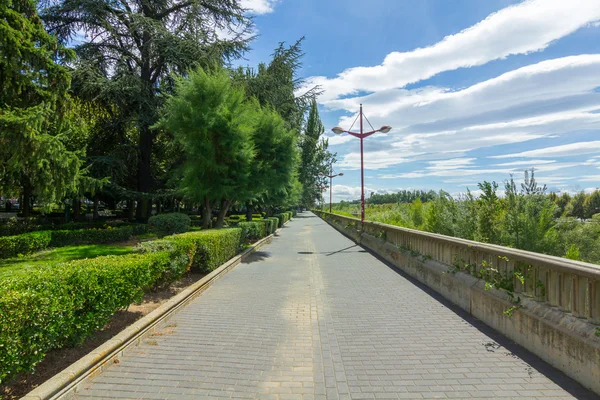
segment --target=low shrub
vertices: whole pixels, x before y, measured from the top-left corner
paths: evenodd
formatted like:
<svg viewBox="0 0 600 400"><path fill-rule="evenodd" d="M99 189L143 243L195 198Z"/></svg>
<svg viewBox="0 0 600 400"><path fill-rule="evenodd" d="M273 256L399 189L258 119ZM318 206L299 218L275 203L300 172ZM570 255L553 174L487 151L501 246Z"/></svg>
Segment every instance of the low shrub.
<svg viewBox="0 0 600 400"><path fill-rule="evenodd" d="M267 220L271 220L274 226L273 234L280 226L279 218L275 217L268 217L264 219Z"/></svg>
<svg viewBox="0 0 600 400"><path fill-rule="evenodd" d="M277 219L266 218L259 222L265 225L265 231L266 235L269 235L274 233L276 229L277 223Z"/></svg>
<svg viewBox="0 0 600 400"><path fill-rule="evenodd" d="M191 266L201 270L212 271L235 255L240 247L242 230L239 228L229 228L225 229L214 229L197 232L190 232L183 234L171 236L164 239L173 243L178 252L185 251L191 258Z"/></svg>
<svg viewBox="0 0 600 400"><path fill-rule="evenodd" d="M144 291L175 280L192 267L211 271L234 256L240 247L242 228L200 231L171 236L138 245L134 254L122 256L105 256L59 264L51 268L40 267L29 270L28 274L1 278L0 297L0 384L18 373L31 370L45 355L49 350L78 344L98 329L103 327L117 310L126 308L132 303L140 300Z"/></svg>
<svg viewBox="0 0 600 400"><path fill-rule="evenodd" d="M42 359L49 350L81 343L86 337L105 325L117 310L127 308L132 302L139 301L144 291L166 279L174 279L182 274L187 266L185 257L174 258L170 252L163 251L153 253L118 256L107 256L69 262L48 268L32 269L29 274L3 279L0 291L0 384L20 372L29 371Z"/></svg>
<svg viewBox="0 0 600 400"><path fill-rule="evenodd" d="M148 223L150 231L155 233L160 237L174 234L187 232L189 230L190 222L190 218L188 215L181 213L170 213L166 214L160 214L149 218Z"/></svg>
<svg viewBox="0 0 600 400"><path fill-rule="evenodd" d="M261 221L254 221L252 222L239 222L236 226L242 230L241 238L242 236L242 243L248 243L253 242L262 238L266 236L266 225Z"/></svg>
<svg viewBox="0 0 600 400"><path fill-rule="evenodd" d="M0 237L0 258L9 258L18 256L20 254L29 254L47 248L51 241L51 231L40 231L38 232L24 233L24 234L13 236L6 236Z"/></svg>
<svg viewBox="0 0 600 400"><path fill-rule="evenodd" d="M280 227L284 225L283 224L291 219L292 215L292 213L290 212L285 212L274 215L279 219L279 225Z"/></svg>
<svg viewBox="0 0 600 400"><path fill-rule="evenodd" d="M20 254L25 255L40 251L50 247L61 247L73 245L113 243L129 240L132 236L147 233L147 225L141 224L136 225L129 225L116 228L110 226L103 229L56 230L32 232L20 235L0 237L0 258L9 258L18 256Z"/></svg>

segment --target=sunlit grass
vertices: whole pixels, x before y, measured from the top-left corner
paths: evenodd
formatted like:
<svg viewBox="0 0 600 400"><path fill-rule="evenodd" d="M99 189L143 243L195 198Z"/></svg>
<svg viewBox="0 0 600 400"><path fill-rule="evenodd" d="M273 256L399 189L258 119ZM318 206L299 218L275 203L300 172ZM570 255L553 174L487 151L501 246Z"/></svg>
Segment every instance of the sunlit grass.
<svg viewBox="0 0 600 400"><path fill-rule="evenodd" d="M106 255L123 255L131 253L134 248L129 246L109 245L103 244L101 245L87 245L69 246L51 249L25 256L10 259L0 260L0 276L17 272L26 272L29 268L41 266L51 266L58 263L74 260L88 258L93 258Z"/></svg>

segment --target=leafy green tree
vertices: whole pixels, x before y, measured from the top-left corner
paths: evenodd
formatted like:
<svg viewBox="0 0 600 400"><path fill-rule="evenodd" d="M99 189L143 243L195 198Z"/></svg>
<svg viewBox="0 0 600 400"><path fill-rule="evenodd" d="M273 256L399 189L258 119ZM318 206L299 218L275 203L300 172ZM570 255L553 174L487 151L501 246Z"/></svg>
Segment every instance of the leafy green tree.
<svg viewBox="0 0 600 400"><path fill-rule="evenodd" d="M174 73L185 74L189 68L221 63L225 59L237 57L245 50L251 38L248 34L252 26L251 20L244 16L244 10L238 0L150 0L146 1L130 0L44 0L42 4L42 16L49 31L56 34L64 43L82 31L87 35L86 41L75 48L79 58L74 76L78 94L87 99L108 99L119 106L122 112L135 122L137 133L136 144L139 152L136 185L139 192L150 193L155 187L152 156L157 134L151 127L157 120L164 93L171 93ZM148 196L143 196L138 204L138 217L144 219L148 217ZM218 30L231 34L219 36Z"/></svg>
<svg viewBox="0 0 600 400"><path fill-rule="evenodd" d="M255 156L252 161L248 192L250 201L246 202L250 221L252 216L250 204L254 203L261 205L282 206L290 200L289 196L293 196L297 183L296 174L297 158L296 136L293 131L287 128L285 122L278 112L269 107L261 107L257 102L254 106L258 111L258 116L253 132L253 140L255 152Z"/></svg>
<svg viewBox="0 0 600 400"><path fill-rule="evenodd" d="M68 148L68 141L81 133L76 114L71 112L73 105L67 93L70 81L68 69L56 63L55 59L67 59L72 55L60 45L55 38L47 33L37 13L36 2L32 0L5 0L0 2L0 84L2 88L0 93L0 190L6 194L21 194L23 198L23 215L29 216L32 196L36 196L37 202L51 203L59 200L69 191L77 186L80 174L82 152Z"/></svg>
<svg viewBox="0 0 600 400"><path fill-rule="evenodd" d="M412 203L410 209L410 218L415 229L420 229L423 224L424 219L423 214L423 203L420 198L416 198Z"/></svg>
<svg viewBox="0 0 600 400"><path fill-rule="evenodd" d="M432 232L450 236L454 236L454 232L456 209L454 200L448 192L440 191L436 198L428 203L428 206L425 213L424 224L425 230Z"/></svg>
<svg viewBox="0 0 600 400"><path fill-rule="evenodd" d="M483 183L479 183L478 186L481 192L482 192L477 201L478 209L477 220L478 230L476 240L491 243L499 243L500 237L500 227L499 227L502 216L502 206L497 194L498 184L495 182L484 181Z"/></svg>
<svg viewBox="0 0 600 400"><path fill-rule="evenodd" d="M173 133L182 144L186 157L183 168L181 187L188 198L203 204L203 227L209 227L213 205L218 204L219 210L216 227L223 226L225 216L229 207L233 202L246 200L249 195L248 190L252 163L255 156L252 139L255 115L250 104L246 102L244 91L233 85L228 73L223 68L209 73L200 68L190 72L188 78L179 78L176 83L176 95L169 97L164 115L159 126Z"/></svg>
<svg viewBox="0 0 600 400"><path fill-rule="evenodd" d="M583 205L584 209L584 214L585 218L590 219L595 214L600 213L600 191L596 190L588 195L585 200Z"/></svg>
<svg viewBox="0 0 600 400"><path fill-rule="evenodd" d="M303 186L302 203L305 207L312 207L316 199L320 198L321 193L317 186L328 186L329 182L323 178L319 178L319 174L328 174L330 166L335 162L335 156L328 151L328 142L320 137L324 132L324 128L319 115L318 108L316 100L312 100L308 114L308 118L302 135L300 139L300 150L301 158L299 172L299 179Z"/></svg>
<svg viewBox="0 0 600 400"><path fill-rule="evenodd" d="M567 216L571 216L576 218L583 219L585 218L585 210L584 205L586 198L586 194L583 192L581 192L573 196L571 200L565 209L565 213Z"/></svg>

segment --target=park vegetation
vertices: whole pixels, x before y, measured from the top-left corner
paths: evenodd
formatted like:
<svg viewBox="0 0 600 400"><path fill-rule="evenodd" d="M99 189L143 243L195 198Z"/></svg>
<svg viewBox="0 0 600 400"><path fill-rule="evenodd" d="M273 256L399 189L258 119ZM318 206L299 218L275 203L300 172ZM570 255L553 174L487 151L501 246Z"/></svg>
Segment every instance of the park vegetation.
<svg viewBox="0 0 600 400"><path fill-rule="evenodd" d="M523 183L517 184L513 177L504 182L504 193L499 192L499 183L485 181L478 184L479 195L475 196L470 191L457 197L443 191L437 192L406 191L388 195L373 195L367 203L366 219L379 222L482 242L495 244L583 261L600 264L600 190L588 194L581 192L574 195L549 193L544 185L537 185L533 171L525 171ZM341 202L335 206L334 212L350 216L357 216L360 205L356 202ZM385 204L380 199L398 199L398 201Z"/></svg>
<svg viewBox="0 0 600 400"><path fill-rule="evenodd" d="M279 44L269 62L253 67L230 67L250 48L254 24L239 0L148 0L93 0L0 0L0 197L18 200L18 216L0 224L0 384L35 367L49 350L76 345L107 323L113 314L140 299L143 292L164 286L191 270L211 271L253 242L271 234L291 218L299 207L312 207L325 180L318 174L326 172L335 156L329 152L317 106L318 86L299 94L303 83L298 74L303 56L301 39L291 45ZM100 216L102 207L112 216Z"/></svg>

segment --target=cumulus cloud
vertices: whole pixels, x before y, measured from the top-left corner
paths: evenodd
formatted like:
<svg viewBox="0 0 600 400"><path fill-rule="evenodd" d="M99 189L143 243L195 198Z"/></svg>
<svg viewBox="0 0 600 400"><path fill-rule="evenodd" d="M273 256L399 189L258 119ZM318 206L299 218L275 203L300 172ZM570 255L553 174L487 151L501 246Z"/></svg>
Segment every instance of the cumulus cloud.
<svg viewBox="0 0 600 400"><path fill-rule="evenodd" d="M582 27L600 20L600 3L596 0L528 0L516 5L508 7L490 15L482 21L456 34L448 36L434 45L405 52L394 52L387 55L382 64L376 66L350 68L331 79L321 76L313 77L307 80L307 86L320 85L326 90L323 100L331 100L360 91L379 91L403 87L409 84L423 80L445 71L476 66L512 55L529 53L543 50L552 42L572 33Z"/></svg>
<svg viewBox="0 0 600 400"><path fill-rule="evenodd" d="M590 141L588 142L580 142L563 145L544 148L517 153L501 155L491 156L488 158L504 158L527 157L558 157L582 155L596 153L600 152L600 141Z"/></svg>
<svg viewBox="0 0 600 400"><path fill-rule="evenodd" d="M429 88L413 90L400 90L397 98L392 97L380 98L374 103L369 100L368 116L376 126L387 124L395 127L389 135L378 135L368 139L367 153L376 148L379 169L415 160L428 154L441 158L447 158L476 149L558 136L569 132L600 129L600 94L596 89L600 81L600 55L581 55L549 60L514 70L464 89L456 91ZM352 108L360 103L361 99L346 99L338 101L345 103L344 107ZM351 165L359 153L351 153L342 158L347 165ZM347 127L354 115L341 119L340 126ZM375 157L368 153L367 161Z"/></svg>
<svg viewBox="0 0 600 400"><path fill-rule="evenodd" d="M241 0L240 5L250 13L259 15L264 14L272 13L276 4L277 4L278 0Z"/></svg>

